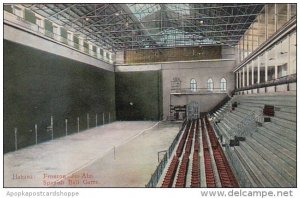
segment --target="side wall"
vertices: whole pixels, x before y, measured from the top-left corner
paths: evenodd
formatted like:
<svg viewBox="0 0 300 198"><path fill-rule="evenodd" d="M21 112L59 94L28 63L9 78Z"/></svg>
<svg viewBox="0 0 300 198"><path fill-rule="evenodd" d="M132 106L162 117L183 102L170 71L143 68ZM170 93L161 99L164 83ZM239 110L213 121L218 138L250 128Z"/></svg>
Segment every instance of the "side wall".
<svg viewBox="0 0 300 198"><path fill-rule="evenodd" d="M146 78L147 74L161 72L162 106L162 119L166 119L169 114L171 82L175 76L181 79L181 88L190 88L190 81L193 77L197 82L197 87L200 88L207 89L207 80L211 77L214 83L214 88L220 89L220 82L222 78L225 78L227 82L227 89L226 93L215 93L210 94L171 96L171 103L174 105L185 105L192 101L196 101L200 103L200 112L206 112L210 110L224 98L228 92L231 92L234 88L234 77L232 70L235 65L235 61L231 59L220 59L218 60L210 60L182 62L174 62L158 64L122 65L116 66L116 72L117 70L116 78L117 108L118 110L122 109L122 105L129 107L123 109L122 113L125 113L127 109L130 113L129 106L128 106L133 95L139 95L136 99L144 101L143 105L139 107L142 109L153 103L156 107L156 100L149 96L158 92L152 88L157 86L155 76L151 79ZM121 102L121 97L129 97ZM119 78L123 80L118 82ZM139 88L135 88L136 85Z"/></svg>
<svg viewBox="0 0 300 198"><path fill-rule="evenodd" d="M222 78L225 78L227 82L227 92L231 92L234 88L234 76L232 70L235 64L233 60L214 60L210 61L204 61L185 63L176 63L164 64L162 65L163 71L162 70L163 86L163 114L165 119L169 114L170 98L171 96L171 103L174 105L180 105L187 104L192 101L197 101L200 105L200 112L206 112L210 110L222 100L226 95L226 94L215 93L203 95L192 95L170 96L171 82L175 76L181 79L181 88L190 88L190 82L193 77L197 82L197 88L207 89L207 79L212 78L214 84L214 88L220 88L220 82Z"/></svg>
<svg viewBox="0 0 300 198"><path fill-rule="evenodd" d="M117 120L160 120L162 116L162 110L161 71L135 71L133 72L116 72L116 102L117 116Z"/></svg>
<svg viewBox="0 0 300 198"><path fill-rule="evenodd" d="M96 124L96 112L98 115L98 125L102 124L103 113L105 113L104 123L107 123L109 118L108 113L110 112L111 122L115 117L115 76L114 72L105 70L88 64L70 59L23 45L6 40L4 40L4 140L4 152L6 152L14 150L14 128L16 127L18 131L18 147L21 148L35 143L35 123L38 127L38 142L46 141L51 139L51 134L47 129L50 124L50 117L53 116L54 124L54 138L65 135L65 119L68 119L68 134L77 132L77 116L80 120L80 130L84 130L88 128L87 117L89 113L89 127L94 127Z"/></svg>

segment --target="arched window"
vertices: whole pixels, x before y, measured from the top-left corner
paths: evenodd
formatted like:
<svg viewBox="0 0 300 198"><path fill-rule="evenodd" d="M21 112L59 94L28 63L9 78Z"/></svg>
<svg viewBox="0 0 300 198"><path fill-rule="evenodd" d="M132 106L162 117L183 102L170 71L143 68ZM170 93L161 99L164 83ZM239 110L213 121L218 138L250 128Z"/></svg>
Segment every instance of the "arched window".
<svg viewBox="0 0 300 198"><path fill-rule="evenodd" d="M227 86L226 81L225 77L224 79L223 77L220 82L220 85L221 91L226 91Z"/></svg>
<svg viewBox="0 0 300 198"><path fill-rule="evenodd" d="M197 88L197 83L195 79L191 79L190 84L191 91L196 92Z"/></svg>
<svg viewBox="0 0 300 198"><path fill-rule="evenodd" d="M207 82L207 87L208 91L213 91L213 81L210 77Z"/></svg>

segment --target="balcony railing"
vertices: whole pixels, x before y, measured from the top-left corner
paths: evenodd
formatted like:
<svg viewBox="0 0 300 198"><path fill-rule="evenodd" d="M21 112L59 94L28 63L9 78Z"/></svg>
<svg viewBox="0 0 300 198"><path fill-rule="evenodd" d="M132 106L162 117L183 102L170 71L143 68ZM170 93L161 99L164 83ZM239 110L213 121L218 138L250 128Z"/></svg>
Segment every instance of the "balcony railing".
<svg viewBox="0 0 300 198"><path fill-rule="evenodd" d="M108 63L113 63L113 61L105 57L94 51L87 48L80 44L76 43L73 41L63 37L60 35L49 31L44 28L33 23L29 22L22 18L11 13L7 12L5 12L4 16L4 20L5 20L12 24L29 30L35 33L35 34L45 36L58 42L66 45L72 48L77 51L79 51L90 56Z"/></svg>
<svg viewBox="0 0 300 198"><path fill-rule="evenodd" d="M227 91L223 89L219 88L210 89L204 88L190 89L192 88L181 88L179 89L171 89L171 94L174 95L181 95L179 94L187 95L185 94L192 95L199 95L204 94L202 95L211 94L219 93L226 94L227 92Z"/></svg>
<svg viewBox="0 0 300 198"><path fill-rule="evenodd" d="M292 74L287 76L286 76L275 79L262 83L251 85L244 87L236 89L236 92L240 91L251 90L249 89L263 88L267 87L280 85L285 84L297 82L297 74Z"/></svg>

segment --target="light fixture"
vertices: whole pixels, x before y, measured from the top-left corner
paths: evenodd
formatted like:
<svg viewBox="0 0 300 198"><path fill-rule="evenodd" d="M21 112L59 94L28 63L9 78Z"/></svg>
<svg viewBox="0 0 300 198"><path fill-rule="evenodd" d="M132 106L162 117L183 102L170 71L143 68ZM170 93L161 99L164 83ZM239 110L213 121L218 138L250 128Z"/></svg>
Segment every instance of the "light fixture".
<svg viewBox="0 0 300 198"><path fill-rule="evenodd" d="M87 21L91 20L87 17L84 19Z"/></svg>
<svg viewBox="0 0 300 198"><path fill-rule="evenodd" d="M117 16L119 16L119 13L117 12L114 14Z"/></svg>

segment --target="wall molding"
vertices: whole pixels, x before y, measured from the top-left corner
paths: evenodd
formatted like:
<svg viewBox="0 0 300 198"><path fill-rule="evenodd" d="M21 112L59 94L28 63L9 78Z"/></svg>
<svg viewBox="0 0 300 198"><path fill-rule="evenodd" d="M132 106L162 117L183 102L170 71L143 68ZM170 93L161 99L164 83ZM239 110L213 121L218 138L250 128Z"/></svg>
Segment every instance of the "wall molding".
<svg viewBox="0 0 300 198"><path fill-rule="evenodd" d="M288 34L297 29L297 21L295 16L294 18L293 18L283 26L272 36L259 47L254 51L236 67L233 70L233 72L235 72L256 58L264 52L270 47L278 41L283 38Z"/></svg>
<svg viewBox="0 0 300 198"><path fill-rule="evenodd" d="M114 71L114 66L110 64L80 52L72 49L61 44L50 40L43 37L44 36L37 35L31 32L7 23L4 23L4 39L17 43L37 49L43 51L53 54L57 55L77 61L97 67L106 70L110 71Z"/></svg>

